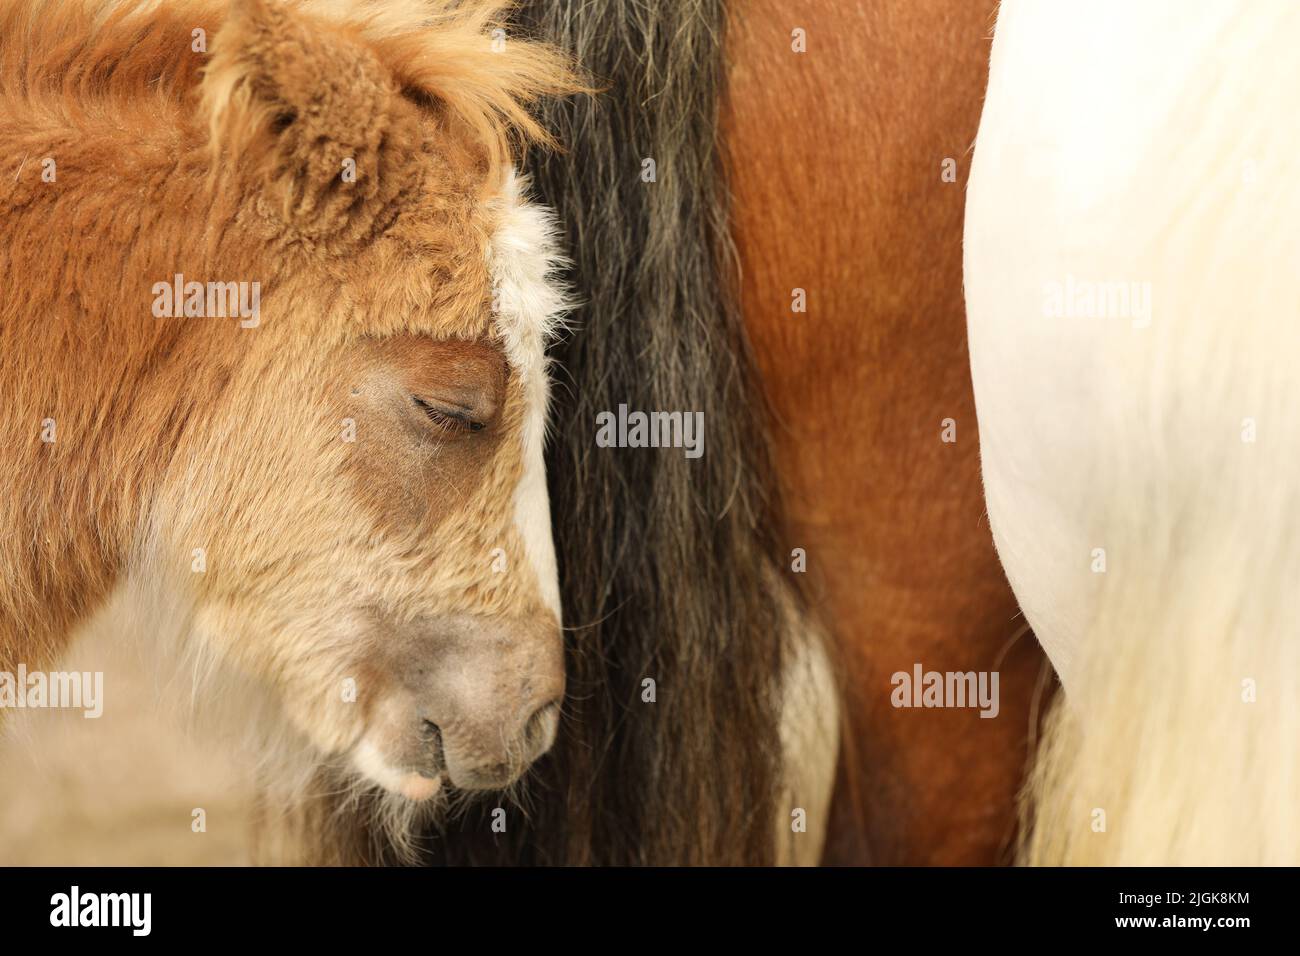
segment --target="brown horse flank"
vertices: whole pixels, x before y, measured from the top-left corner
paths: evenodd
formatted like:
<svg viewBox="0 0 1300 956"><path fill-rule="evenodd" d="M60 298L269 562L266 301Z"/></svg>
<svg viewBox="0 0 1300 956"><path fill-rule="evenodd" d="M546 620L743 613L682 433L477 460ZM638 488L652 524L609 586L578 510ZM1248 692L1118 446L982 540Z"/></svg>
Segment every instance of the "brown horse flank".
<svg viewBox="0 0 1300 956"><path fill-rule="evenodd" d="M530 3L508 24L499 1L234 3L0 2L0 143L18 171L4 180L0 275L13 291L0 307L6 388L0 430L17 454L4 457L0 670L52 666L107 604L127 604L137 625L183 651L199 698L238 697L258 764L265 858L327 862L760 863L818 858L835 747L835 695L791 573L762 406L739 318L716 136L723 73L721 0L655 5ZM709 453L698 459L595 447L593 419L620 406L704 413ZM556 208L573 251L574 333L555 345L556 393L548 402L546 345L567 306L550 214L527 200L531 190ZM523 143L551 141L550 130L569 152L531 155L533 185L511 169ZM601 93L560 101L582 86L564 55L520 31L575 52ZM549 403L551 446L542 459ZM650 157L658 176L637 176Z"/></svg>
<svg viewBox="0 0 1300 956"><path fill-rule="evenodd" d="M990 541L984 509L962 297L962 228L968 155L979 120L995 0L744 0L731 4L729 107L724 127L735 237L744 271L742 302L746 327L775 415L773 436L793 545L806 548L813 603L833 634L845 695L846 730L826 860L837 863L900 865L984 865L1012 858L1016 795L1024 776L1043 655L1024 627ZM1001 708L996 720L957 708L895 709L890 678L917 665L943 672L1001 672ZM807 33L807 54L791 53L794 27ZM806 313L791 309L794 289L807 293ZM945 419L954 423L955 441L943 441Z"/></svg>

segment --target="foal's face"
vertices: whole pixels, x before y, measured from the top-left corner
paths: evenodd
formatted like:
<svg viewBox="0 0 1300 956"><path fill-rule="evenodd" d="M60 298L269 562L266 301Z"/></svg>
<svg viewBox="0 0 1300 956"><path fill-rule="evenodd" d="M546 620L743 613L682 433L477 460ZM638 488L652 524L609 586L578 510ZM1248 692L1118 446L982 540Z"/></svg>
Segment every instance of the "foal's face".
<svg viewBox="0 0 1300 956"><path fill-rule="evenodd" d="M337 292L263 294L263 322L247 332L250 352L226 390L204 447L195 453L168 500L183 496L192 518L158 518L160 524L185 527L175 545L183 561L193 548L204 547L206 568L191 582L198 588L199 634L222 654L273 686L292 722L324 753L338 755L365 778L414 800L428 799L447 783L462 789L498 788L513 781L555 738L564 679L557 582L542 455L547 393L543 347L545 322L560 300L545 279L550 266L549 234L541 213L507 195L480 210L488 240L465 258L483 263L482 318L453 335L441 327L434 311L418 322L345 333L332 343L298 339L292 329L344 293L371 294L346 277ZM358 269L382 271L382 249L362 253Z"/></svg>
<svg viewBox="0 0 1300 956"><path fill-rule="evenodd" d="M360 617L353 634L355 669L368 688L370 707L340 714L358 735L349 752L354 768L374 781L416 800L433 794L442 780L464 789L497 788L510 782L554 741L564 681L556 575L541 451L544 391L527 389L524 374L494 335L468 341L401 334L363 340L337 357L345 421L357 430L341 470L343 490L371 540L351 560L362 561L377 550L389 568L374 566L371 580L354 583L372 591L365 600L330 601L341 614Z"/></svg>
<svg viewBox="0 0 1300 956"><path fill-rule="evenodd" d="M561 60L518 39L498 50L474 8L454 7L431 23L419 9L361 10L353 21L334 21L336 4L284 5L247 0L230 6L203 67L195 129L167 140L197 145L162 174L173 193L156 199L164 223L149 233L139 272L121 282L131 309L155 281L260 282L260 316L250 323L191 317L148 326L163 346L144 417L156 422L166 454L159 484L146 489L136 577L165 583L205 651L265 688L320 757L409 800L430 800L447 785L475 791L509 784L554 741L564 683L558 588L542 459L547 397L545 344L563 304L550 279L557 257L550 218L525 200L499 146L503 118L527 122L518 100L569 82Z"/></svg>
<svg viewBox="0 0 1300 956"><path fill-rule="evenodd" d="M203 549L203 571L182 576L202 645L271 689L291 722L316 748L370 782L413 800L428 800L448 784L461 789L499 788L511 782L555 740L564 681L558 590L543 462L547 391L544 345L562 302L550 279L556 256L549 218L522 198L516 178L476 145L473 129L444 107L407 95L354 32L335 35L327 24L288 21L278 7L264 6L224 27L204 83L215 136L228 129L238 141L223 187L232 198L219 255L228 274L195 278L262 281L260 321L251 329L224 322L193 334L214 352L198 366L210 384L203 417L178 449L149 518L173 566ZM484 46L480 82L498 82L490 71L516 68ZM267 43L288 30L291 43ZM352 162L355 180L338 176Z"/></svg>

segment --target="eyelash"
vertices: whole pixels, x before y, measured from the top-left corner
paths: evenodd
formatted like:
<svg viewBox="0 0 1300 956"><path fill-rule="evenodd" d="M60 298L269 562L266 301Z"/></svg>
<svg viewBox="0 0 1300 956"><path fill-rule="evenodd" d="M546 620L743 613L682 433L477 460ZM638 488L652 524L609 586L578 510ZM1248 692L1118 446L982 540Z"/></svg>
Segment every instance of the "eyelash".
<svg viewBox="0 0 1300 956"><path fill-rule="evenodd" d="M437 407L418 397L413 397L414 402L425 414L430 420L440 427L451 430L475 433L484 429L485 424L475 420L466 415L449 412Z"/></svg>

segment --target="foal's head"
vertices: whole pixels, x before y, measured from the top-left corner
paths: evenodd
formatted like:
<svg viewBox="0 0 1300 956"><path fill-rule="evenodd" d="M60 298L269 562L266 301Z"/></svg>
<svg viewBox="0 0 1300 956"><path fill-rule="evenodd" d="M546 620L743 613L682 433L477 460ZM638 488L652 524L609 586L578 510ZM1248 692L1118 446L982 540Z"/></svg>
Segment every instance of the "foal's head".
<svg viewBox="0 0 1300 956"><path fill-rule="evenodd" d="M544 344L563 306L552 275L556 254L549 214L526 201L508 162L511 134L540 135L521 104L573 86L558 56L493 28L494 2L378 5L236 0L224 14L199 4L86 15L47 8L41 30L86 31L98 39L74 47L99 62L50 64L85 81L50 85L75 136L54 135L59 183L29 186L45 210L26 227L66 236L70 209L86 231L58 265L37 247L27 252L38 270L64 269L59 305L73 304L68 326L115 329L65 361L67 378L43 396L61 420L64 466L102 471L94 486L114 488L125 529L121 576L162 594L185 614L199 647L268 690L317 753L392 793L427 801L448 784L461 789L499 788L512 781L554 741L564 683L559 600L543 462L548 392Z"/></svg>
<svg viewBox="0 0 1300 956"><path fill-rule="evenodd" d="M194 454L174 471L170 494L161 495L154 523L183 555L206 541L209 571L196 577L200 632L276 686L294 723L325 752L342 754L363 777L414 800L430 798L445 782L465 790L510 784L555 738L564 683L558 587L543 462L548 393L544 343L563 305L551 275L557 258L548 213L525 202L507 159L506 121L533 131L518 101L568 79L551 55L487 31L481 10L412 30L380 22L333 23L259 2L244 2L220 29L202 81L202 111L210 132L208 177L219 203L238 197L219 227L193 232L234 278L267 274L264 322L252 330L227 322L218 327L242 351Z"/></svg>

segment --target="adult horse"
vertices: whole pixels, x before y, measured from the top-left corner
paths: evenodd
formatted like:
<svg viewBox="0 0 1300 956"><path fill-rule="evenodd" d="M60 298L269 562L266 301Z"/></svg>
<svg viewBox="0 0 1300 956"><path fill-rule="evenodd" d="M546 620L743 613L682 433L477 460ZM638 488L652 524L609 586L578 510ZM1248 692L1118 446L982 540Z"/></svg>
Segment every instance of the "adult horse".
<svg viewBox="0 0 1300 956"><path fill-rule="evenodd" d="M1300 32L1300 12L1293 3L1034 2L1003 0L995 34L988 97L977 140L967 210L965 272L974 378L990 524L1016 594L1061 678L1065 692L1034 774L1024 858L1027 862L1130 865L1295 864L1300 857L1300 748L1300 643L1296 639L1295 467L1299 454L1295 261L1298 255L1295 125L1278 119L1294 115L1300 68L1292 52Z"/></svg>
<svg viewBox="0 0 1300 956"><path fill-rule="evenodd" d="M509 169L511 138L546 138L523 105L575 86L560 57L503 29L496 3L330 4L53 4L7 0L0 9L1 138L18 162L5 194L3 273L14 288L0 318L7 385L3 429L19 453L4 460L6 587L0 605L0 672L60 666L69 641L111 603L191 656L201 697L236 688L262 703L263 783L274 800L332 825L305 848L314 859L402 859L424 848L474 858L484 843L513 861L757 862L818 857L833 757L835 696L794 583L773 555L779 524L739 331L714 267L719 225L689 206L714 158L706 137L670 135L678 125L656 110L663 183L630 175L619 189L632 214L670 225L643 248L622 251L644 257L644 286L612 270L608 302L588 284L587 328L564 365L579 408L551 459L564 577L553 559L542 449L547 410L546 341L563 307L551 222ZM701 465L671 450L596 449L590 413L623 405L705 413L710 453ZM561 579L571 630L562 746L542 771L554 787L531 816L462 815L436 840L423 839L449 796L506 787L557 738L565 680L559 626ZM678 54L720 65L702 29ZM712 103L712 88L674 71L680 95ZM630 322L619 299L655 307L651 322Z"/></svg>

